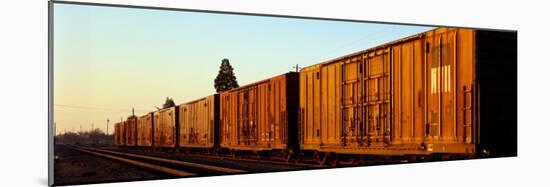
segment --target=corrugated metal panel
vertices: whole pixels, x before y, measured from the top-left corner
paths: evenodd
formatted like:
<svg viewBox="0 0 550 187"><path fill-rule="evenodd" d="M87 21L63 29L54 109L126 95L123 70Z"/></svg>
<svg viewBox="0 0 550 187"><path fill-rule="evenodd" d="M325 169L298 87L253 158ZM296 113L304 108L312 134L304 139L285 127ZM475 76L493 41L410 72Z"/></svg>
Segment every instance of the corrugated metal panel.
<svg viewBox="0 0 550 187"><path fill-rule="evenodd" d="M152 146L152 137L153 117L153 113L148 113L148 114L141 116L138 118L137 129L137 145L143 147L148 147Z"/></svg>
<svg viewBox="0 0 550 187"><path fill-rule="evenodd" d="M216 116L218 111L216 107L218 104L218 94L216 94L183 104L179 105L179 122L180 126L179 131L179 147L193 147L212 148L215 144L215 131L217 124Z"/></svg>
<svg viewBox="0 0 550 187"><path fill-rule="evenodd" d="M163 109L154 113L154 122L153 134L154 138L153 143L154 147L176 147L176 129L177 111L177 107L171 107L169 108Z"/></svg>
<svg viewBox="0 0 550 187"><path fill-rule="evenodd" d="M117 122L119 123L115 123L114 141L114 144L117 146L124 146L125 142L124 129L123 123L121 122Z"/></svg>
<svg viewBox="0 0 550 187"><path fill-rule="evenodd" d="M298 73L288 73L279 76L221 93L220 96L220 146L226 148L248 150L286 149L289 144L289 133L296 133L296 130L290 130L289 127L296 128L296 107L289 113L289 106L297 106L298 98ZM286 88L289 84L296 88L290 89ZM289 103L290 98L292 98L293 103ZM289 119L294 119L290 124ZM290 94L294 95L291 97L287 96Z"/></svg>
<svg viewBox="0 0 550 187"><path fill-rule="evenodd" d="M474 121L473 115L463 115L472 103L472 97L467 88L464 92L461 87L469 88L473 83L473 29L454 29L440 28L379 47L350 55L328 62L302 69L300 73L300 113L301 130L300 137L303 149L358 154L407 154L437 152L452 152L471 151L471 132L473 128L459 128ZM430 145L430 151L424 151L425 143Z"/></svg>
<svg viewBox="0 0 550 187"><path fill-rule="evenodd" d="M439 29L435 31L428 33L425 42L429 44L430 49L426 54L426 59L427 67L426 74L428 94L427 103L427 123L430 126L426 128L427 138L426 142L459 142L472 143L472 115L464 115L463 109L469 110L465 113L470 113L473 109L471 108L473 101L472 91L474 83L474 73L473 38L474 30L458 29Z"/></svg>
<svg viewBox="0 0 550 187"><path fill-rule="evenodd" d="M125 131L125 145L128 146L136 146L137 134L137 119L134 115L134 117L129 117L126 121L122 122L124 123Z"/></svg>

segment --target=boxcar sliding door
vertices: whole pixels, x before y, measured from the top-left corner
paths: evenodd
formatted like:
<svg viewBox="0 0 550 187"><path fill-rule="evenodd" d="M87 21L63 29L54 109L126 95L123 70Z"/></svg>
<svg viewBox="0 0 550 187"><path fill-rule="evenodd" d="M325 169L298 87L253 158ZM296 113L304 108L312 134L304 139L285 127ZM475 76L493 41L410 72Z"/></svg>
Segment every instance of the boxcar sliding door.
<svg viewBox="0 0 550 187"><path fill-rule="evenodd" d="M456 97L456 76L457 56L456 52L457 46L456 36L458 30L440 29L432 32L428 32L426 37L425 44L427 68L427 84L428 92L427 103L428 109L427 114L428 126L426 129L428 141L449 142L456 142L458 126L456 119L457 104Z"/></svg>
<svg viewBox="0 0 550 187"><path fill-rule="evenodd" d="M389 49L382 49L371 52L370 51L364 59L364 63L361 67L365 73L362 73L363 78L364 92L365 98L362 102L363 109L361 110L366 117L367 122L366 133L367 138L366 139L368 145L381 145L390 143L391 128L390 117L390 58Z"/></svg>

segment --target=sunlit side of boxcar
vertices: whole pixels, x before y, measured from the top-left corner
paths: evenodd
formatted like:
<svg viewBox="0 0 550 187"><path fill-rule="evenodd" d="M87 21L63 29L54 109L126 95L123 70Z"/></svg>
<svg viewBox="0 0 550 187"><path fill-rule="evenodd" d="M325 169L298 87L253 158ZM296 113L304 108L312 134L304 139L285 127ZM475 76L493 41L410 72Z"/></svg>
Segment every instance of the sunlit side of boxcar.
<svg viewBox="0 0 550 187"><path fill-rule="evenodd" d="M154 114L153 143L154 147L160 147L158 148L168 147L172 147L172 148L176 147L177 139L177 123L176 125L177 119L177 107L172 107L168 108L162 109L161 110L154 112Z"/></svg>
<svg viewBox="0 0 550 187"><path fill-rule="evenodd" d="M129 116L126 121L122 122L124 123L125 133L125 145L131 147L136 146L137 139L137 117L133 116Z"/></svg>
<svg viewBox="0 0 550 187"><path fill-rule="evenodd" d="M473 153L475 149L474 137L476 128L473 93L473 85L475 85L474 30L463 29L440 28L339 58L328 62L303 68L300 73L300 141L302 150L307 150L345 154L371 154L394 155L444 153Z"/></svg>
<svg viewBox="0 0 550 187"><path fill-rule="evenodd" d="M199 148L213 148L217 139L215 135L219 123L218 114L219 94L209 96L179 105L179 146L183 148L190 148L194 147Z"/></svg>
<svg viewBox="0 0 550 187"><path fill-rule="evenodd" d="M152 146L152 135L153 129L152 131L153 125L153 113L149 113L147 114L139 117L137 123L137 146L142 147L148 147Z"/></svg>
<svg viewBox="0 0 550 187"><path fill-rule="evenodd" d="M114 145L117 146L124 146L125 141L124 132L124 127L122 122L118 122L113 126L115 126L114 130L115 129L113 137L114 137Z"/></svg>
<svg viewBox="0 0 550 187"><path fill-rule="evenodd" d="M237 150L280 150L292 148L296 148L297 126L298 90L298 73L293 72L285 74L220 93L220 147Z"/></svg>

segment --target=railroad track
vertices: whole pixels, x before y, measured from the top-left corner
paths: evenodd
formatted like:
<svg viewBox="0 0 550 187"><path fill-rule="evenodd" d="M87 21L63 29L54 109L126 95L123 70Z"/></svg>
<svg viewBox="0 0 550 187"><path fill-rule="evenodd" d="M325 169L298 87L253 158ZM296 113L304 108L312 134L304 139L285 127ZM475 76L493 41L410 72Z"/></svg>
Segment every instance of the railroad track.
<svg viewBox="0 0 550 187"><path fill-rule="evenodd" d="M113 151L106 150L102 149L78 146L72 146L71 148L79 151L97 156L106 158L141 167L170 175L179 177L202 176L206 176L241 173L246 173L247 171L229 168L189 162L151 156Z"/></svg>
<svg viewBox="0 0 550 187"><path fill-rule="evenodd" d="M381 158L370 160L363 160L361 164L354 163L353 160L343 160L339 161L337 165L323 164L316 163L317 161L309 159L310 160L302 160L301 162L291 161L282 161L275 159L271 160L267 160L263 158L254 156L233 157L225 155L225 156L207 153L189 153L170 151L160 151L149 149L139 149L116 147L108 147L103 149L125 152L130 153L143 154L152 156L161 155L169 155L176 156L173 158L181 157L192 158L190 157L200 158L204 158L217 159L221 161L229 161L246 162L260 164L266 164L282 166L287 166L290 168L287 170L306 169L311 169L315 168L319 169L324 168L343 167L350 166L363 166L382 165L389 164L408 163L412 163L416 161L402 160L390 160ZM170 156L165 156L165 158L170 158ZM248 172L254 172L253 170Z"/></svg>
<svg viewBox="0 0 550 187"><path fill-rule="evenodd" d="M326 168L327 166L320 165L316 164L311 164L295 162L295 161L290 162L273 160L266 160L260 157L256 157L252 156L248 157L241 157L239 158L228 156L209 155L205 154L185 154L186 156L197 157L201 157L216 158L225 160L244 161L261 163L270 164L282 165L289 166L297 166L305 168Z"/></svg>
<svg viewBox="0 0 550 187"><path fill-rule="evenodd" d="M147 150L125 149L120 148L114 149L111 146L110 150L118 150L128 152L139 152L144 151L145 153L158 154L166 153L182 155L186 157L194 157L207 158L224 160L239 161L259 163L286 166L294 167L309 168L327 168L328 166L316 164L303 163L299 162L291 161L291 162L275 160L268 160L258 157L250 156L244 157L240 157L222 156L213 154L203 153L191 153L169 152L164 152L154 151L149 149Z"/></svg>

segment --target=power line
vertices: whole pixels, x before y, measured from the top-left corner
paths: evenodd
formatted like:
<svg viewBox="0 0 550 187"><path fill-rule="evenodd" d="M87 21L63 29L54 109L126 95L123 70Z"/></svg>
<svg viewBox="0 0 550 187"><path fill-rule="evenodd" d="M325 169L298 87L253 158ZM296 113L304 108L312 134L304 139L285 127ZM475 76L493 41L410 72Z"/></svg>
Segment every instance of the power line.
<svg viewBox="0 0 550 187"><path fill-rule="evenodd" d="M377 37L383 34L389 35L393 35L395 31L398 31L392 26L388 26L373 32L360 38L356 40L350 41L350 42L327 51L316 57L309 60L307 61L314 61L318 63L317 61L325 61L325 59L329 60L333 58L326 59L331 56L336 52L341 52L344 50L348 50L352 48L357 47L357 45L368 39L374 38L375 36ZM376 44L372 47L383 44L383 42L380 43L382 44ZM344 55L338 55L341 56L346 56ZM304 62L308 63L309 62L303 61ZM365 49L360 49L363 50Z"/></svg>
<svg viewBox="0 0 550 187"><path fill-rule="evenodd" d="M390 32L393 31L392 26L389 26L382 29L380 29L363 37L356 40L354 40L343 45L341 45L326 52L312 59L313 61L317 61L322 57L326 57L331 55L335 52L340 52L340 50L347 49L354 47L359 43L365 40L384 33L388 34L387 33L386 31Z"/></svg>
<svg viewBox="0 0 550 187"><path fill-rule="evenodd" d="M95 110L111 111L128 112L132 110L127 109L123 109L105 108L92 107L86 106L69 105L61 104L56 104L54 105L60 107L73 108L78 109ZM149 112L151 111L143 110L136 110L134 111L145 112Z"/></svg>

